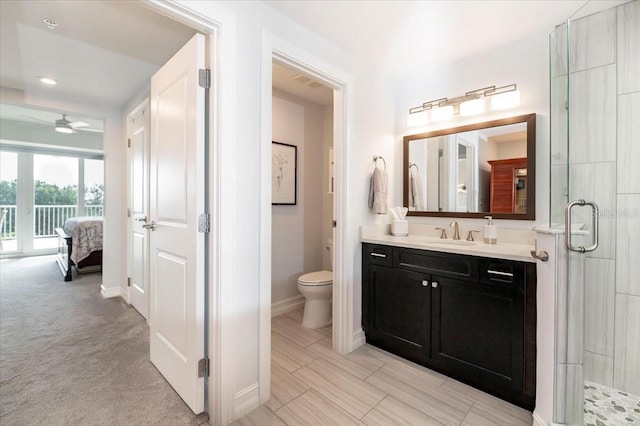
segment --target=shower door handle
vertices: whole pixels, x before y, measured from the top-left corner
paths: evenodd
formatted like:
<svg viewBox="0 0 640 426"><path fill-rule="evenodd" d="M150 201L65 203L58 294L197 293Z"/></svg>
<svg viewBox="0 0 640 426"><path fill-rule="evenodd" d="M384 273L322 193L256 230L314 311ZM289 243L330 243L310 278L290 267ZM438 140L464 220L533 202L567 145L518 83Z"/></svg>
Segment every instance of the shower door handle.
<svg viewBox="0 0 640 426"><path fill-rule="evenodd" d="M565 209L565 246L568 250L580 253L591 252L597 249L598 245L599 231L598 232L599 216L599 211L598 207L594 202L590 202L580 199L568 203ZM592 245L587 247L583 246L573 246L571 239L572 209L576 206L590 206L592 210L592 221L593 243Z"/></svg>

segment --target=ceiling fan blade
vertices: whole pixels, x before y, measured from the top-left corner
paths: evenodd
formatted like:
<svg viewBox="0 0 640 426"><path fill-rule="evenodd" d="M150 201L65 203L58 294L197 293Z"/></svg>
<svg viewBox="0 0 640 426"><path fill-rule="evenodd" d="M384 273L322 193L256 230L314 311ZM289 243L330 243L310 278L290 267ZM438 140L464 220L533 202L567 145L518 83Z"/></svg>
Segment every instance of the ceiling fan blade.
<svg viewBox="0 0 640 426"><path fill-rule="evenodd" d="M76 121L71 123L71 126L75 128L89 127L90 126L88 123L81 121Z"/></svg>
<svg viewBox="0 0 640 426"><path fill-rule="evenodd" d="M32 120L38 121L49 124L54 124L54 123L50 121L44 120L38 118L25 115L21 114L19 114L20 116L31 119Z"/></svg>
<svg viewBox="0 0 640 426"><path fill-rule="evenodd" d="M104 133L105 132L101 129L86 128L80 127L81 128L77 128L77 130L88 132L100 133Z"/></svg>

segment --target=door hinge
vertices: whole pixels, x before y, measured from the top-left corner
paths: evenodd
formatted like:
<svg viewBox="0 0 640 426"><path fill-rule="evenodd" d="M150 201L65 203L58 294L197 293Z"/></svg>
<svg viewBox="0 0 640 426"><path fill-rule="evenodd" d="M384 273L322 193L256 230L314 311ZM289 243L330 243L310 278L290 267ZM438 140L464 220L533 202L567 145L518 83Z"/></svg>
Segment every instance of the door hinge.
<svg viewBox="0 0 640 426"><path fill-rule="evenodd" d="M438 151L438 155L439 157L443 157L443 149L439 149Z"/></svg>
<svg viewBox="0 0 640 426"><path fill-rule="evenodd" d="M337 227L337 222L338 221L334 220L332 222L332 227L335 228Z"/></svg>
<svg viewBox="0 0 640 426"><path fill-rule="evenodd" d="M129 276L127 279L127 287L130 287L131 285L131 279Z"/></svg>
<svg viewBox="0 0 640 426"><path fill-rule="evenodd" d="M127 140L127 145L129 149L131 146L131 140L129 137Z"/></svg>
<svg viewBox="0 0 640 426"><path fill-rule="evenodd" d="M200 214L198 217L198 232L203 233L209 233L210 231L210 214L204 213L206 214Z"/></svg>
<svg viewBox="0 0 640 426"><path fill-rule="evenodd" d="M201 359L198 362L198 377L209 377L210 365L209 358L206 357Z"/></svg>
<svg viewBox="0 0 640 426"><path fill-rule="evenodd" d="M198 80L199 86L200 86L208 90L211 86L211 73L210 69L199 69L198 78L199 82Z"/></svg>
<svg viewBox="0 0 640 426"><path fill-rule="evenodd" d="M129 208L127 208L127 217L131 217L131 209Z"/></svg>

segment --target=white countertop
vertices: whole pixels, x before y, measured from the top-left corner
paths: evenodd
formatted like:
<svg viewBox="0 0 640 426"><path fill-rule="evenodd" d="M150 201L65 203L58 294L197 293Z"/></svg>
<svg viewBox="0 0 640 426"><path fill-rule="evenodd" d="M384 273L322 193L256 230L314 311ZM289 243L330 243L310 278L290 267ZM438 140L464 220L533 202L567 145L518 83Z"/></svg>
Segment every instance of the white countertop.
<svg viewBox="0 0 640 426"><path fill-rule="evenodd" d="M509 243L486 244L482 241L468 242L464 240L441 239L423 235L396 236L390 235L368 235L361 238L361 242L401 247L459 254L521 261L535 263L536 259L533 258L530 253L534 249L534 245Z"/></svg>

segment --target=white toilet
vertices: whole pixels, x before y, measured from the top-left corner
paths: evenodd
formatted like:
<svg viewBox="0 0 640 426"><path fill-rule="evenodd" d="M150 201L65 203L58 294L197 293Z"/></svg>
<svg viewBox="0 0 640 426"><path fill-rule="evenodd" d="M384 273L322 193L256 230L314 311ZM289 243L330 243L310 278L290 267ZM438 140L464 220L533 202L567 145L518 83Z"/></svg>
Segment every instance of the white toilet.
<svg viewBox="0 0 640 426"><path fill-rule="evenodd" d="M305 304L302 325L303 327L312 329L321 328L331 324L332 312L332 294L333 272L326 270L307 273L299 277L297 284L298 289L305 299ZM326 247L330 254L331 268L333 259L333 244L330 238Z"/></svg>

